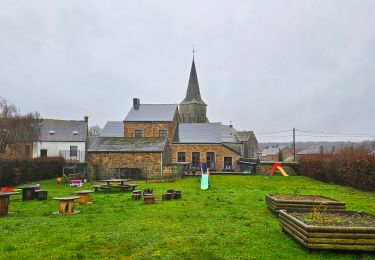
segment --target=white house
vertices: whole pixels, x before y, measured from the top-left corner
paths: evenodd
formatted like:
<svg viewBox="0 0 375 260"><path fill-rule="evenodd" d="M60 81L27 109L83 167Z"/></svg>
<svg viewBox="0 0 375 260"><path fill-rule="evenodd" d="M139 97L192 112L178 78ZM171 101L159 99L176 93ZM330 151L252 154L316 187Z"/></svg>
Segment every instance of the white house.
<svg viewBox="0 0 375 260"><path fill-rule="evenodd" d="M86 143L88 131L88 118L86 115L82 121L74 120L66 120L44 119L42 121L39 142L35 142L33 145L33 158L42 157L57 157L55 156L63 157L67 160L85 162L86 147Z"/></svg>

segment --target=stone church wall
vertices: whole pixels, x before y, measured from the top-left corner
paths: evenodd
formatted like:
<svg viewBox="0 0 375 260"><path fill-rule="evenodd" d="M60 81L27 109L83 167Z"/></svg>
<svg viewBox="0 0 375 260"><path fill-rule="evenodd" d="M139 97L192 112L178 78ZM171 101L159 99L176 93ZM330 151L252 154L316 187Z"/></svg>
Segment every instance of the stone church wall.
<svg viewBox="0 0 375 260"><path fill-rule="evenodd" d="M232 163L234 171L239 171L239 168L237 164L241 156L240 155L225 147L220 144L172 144L172 148L171 157L172 162L177 162L177 152L185 152L186 156L186 161L191 163L192 152L200 152L200 163L206 162L206 152L215 152L215 159L216 171L222 171L224 167L224 157L232 157Z"/></svg>

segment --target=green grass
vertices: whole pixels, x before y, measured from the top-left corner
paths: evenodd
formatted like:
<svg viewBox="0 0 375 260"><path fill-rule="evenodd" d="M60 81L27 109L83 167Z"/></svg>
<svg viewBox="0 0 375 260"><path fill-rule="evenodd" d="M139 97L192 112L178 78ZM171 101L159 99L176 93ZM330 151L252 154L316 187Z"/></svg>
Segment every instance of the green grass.
<svg viewBox="0 0 375 260"><path fill-rule="evenodd" d="M172 183L149 183L139 182L139 188L151 187L159 198L162 192L169 188L182 189L182 199L169 201L158 200L156 205L144 205L142 201L131 201L131 192L123 193L95 193L90 195L94 204L75 207L82 212L78 215L64 216L53 215L52 212L57 211L57 202L53 200L22 202L18 195L11 197L10 211L16 211L16 215L0 218L0 259L137 259L292 259L375 259L374 255L362 253L357 254L325 251L306 251L280 229L277 217L266 208L264 196L267 193L290 193L323 195L346 202L349 210L358 210L375 214L375 194L363 192L349 188L326 184L303 177L233 176L211 176L212 188L207 191L200 191L199 184L195 178L188 178ZM77 189L62 185L58 185L51 181L42 181L42 188L49 191L49 197L68 195Z"/></svg>

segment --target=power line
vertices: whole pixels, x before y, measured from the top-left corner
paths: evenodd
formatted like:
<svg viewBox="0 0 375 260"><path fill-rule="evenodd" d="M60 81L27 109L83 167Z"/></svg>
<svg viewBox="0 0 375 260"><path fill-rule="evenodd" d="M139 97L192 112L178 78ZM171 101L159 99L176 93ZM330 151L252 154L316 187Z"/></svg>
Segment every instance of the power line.
<svg viewBox="0 0 375 260"><path fill-rule="evenodd" d="M366 134L360 133L362 134L346 133L330 132L317 131L301 130L297 130L297 129L295 130L299 132L312 133L323 134L334 135L351 136L363 136L361 137L367 136L374 137L375 135L375 134Z"/></svg>
<svg viewBox="0 0 375 260"><path fill-rule="evenodd" d="M258 133L255 135L265 135L274 134L281 133L290 132L293 130L285 130L283 131L278 131L272 132L262 133Z"/></svg>

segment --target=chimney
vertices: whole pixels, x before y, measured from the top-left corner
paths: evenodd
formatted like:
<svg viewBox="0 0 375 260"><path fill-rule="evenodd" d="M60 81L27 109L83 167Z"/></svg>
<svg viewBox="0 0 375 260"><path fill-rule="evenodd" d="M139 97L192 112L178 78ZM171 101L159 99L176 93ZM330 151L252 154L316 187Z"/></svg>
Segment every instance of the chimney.
<svg viewBox="0 0 375 260"><path fill-rule="evenodd" d="M133 98L133 104L134 110L139 110L140 103L140 99L138 98Z"/></svg>
<svg viewBox="0 0 375 260"><path fill-rule="evenodd" d="M233 128L232 120L231 122L230 120L229 127L232 128Z"/></svg>
<svg viewBox="0 0 375 260"><path fill-rule="evenodd" d="M88 122L88 116L86 114L84 117L84 120L87 124Z"/></svg>

